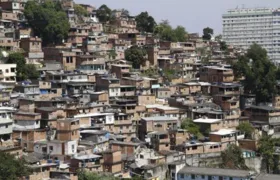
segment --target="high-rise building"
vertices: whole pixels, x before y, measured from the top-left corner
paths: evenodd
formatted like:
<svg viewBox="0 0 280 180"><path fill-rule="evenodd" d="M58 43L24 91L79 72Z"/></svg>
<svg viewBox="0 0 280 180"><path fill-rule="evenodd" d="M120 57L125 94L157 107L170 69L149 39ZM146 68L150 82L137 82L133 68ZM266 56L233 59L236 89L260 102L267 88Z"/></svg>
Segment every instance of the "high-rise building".
<svg viewBox="0 0 280 180"><path fill-rule="evenodd" d="M260 45L267 50L269 56L272 61L280 65L280 9L258 8L251 9L239 8L229 10L226 14L223 14L223 39L229 44L240 48L247 49L254 43L256 43Z"/></svg>

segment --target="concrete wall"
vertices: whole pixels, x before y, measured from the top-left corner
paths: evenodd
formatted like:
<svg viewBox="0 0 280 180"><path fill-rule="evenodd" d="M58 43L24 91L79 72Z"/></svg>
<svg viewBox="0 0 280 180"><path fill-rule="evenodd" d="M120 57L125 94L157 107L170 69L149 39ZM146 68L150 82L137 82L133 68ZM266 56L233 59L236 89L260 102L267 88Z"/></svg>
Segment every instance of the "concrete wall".
<svg viewBox="0 0 280 180"><path fill-rule="evenodd" d="M39 121L24 120L17 120L16 122L15 120L13 127L17 129L39 129L40 127L40 121L38 120Z"/></svg>

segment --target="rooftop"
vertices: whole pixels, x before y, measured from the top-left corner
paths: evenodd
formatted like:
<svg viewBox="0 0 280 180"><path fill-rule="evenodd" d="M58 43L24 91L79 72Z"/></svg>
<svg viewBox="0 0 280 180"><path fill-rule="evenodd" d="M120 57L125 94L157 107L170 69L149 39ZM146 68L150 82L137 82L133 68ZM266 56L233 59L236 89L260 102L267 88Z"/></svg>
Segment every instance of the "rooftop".
<svg viewBox="0 0 280 180"><path fill-rule="evenodd" d="M193 120L194 123L208 123L206 124L210 123L209 124L220 122L223 120L221 119L212 119L204 118L201 118Z"/></svg>
<svg viewBox="0 0 280 180"><path fill-rule="evenodd" d="M183 174L205 175L222 176L229 177L233 177L246 178L250 177L250 171L242 170L224 169L209 168L197 167L189 167L185 166L185 167L181 169L178 173L180 174L185 173Z"/></svg>
<svg viewBox="0 0 280 180"><path fill-rule="evenodd" d="M252 105L247 108L251 109L255 109L267 111L280 111L280 110L270 106L258 106Z"/></svg>
<svg viewBox="0 0 280 180"><path fill-rule="evenodd" d="M256 178L256 180L279 180L280 179L280 175L268 174L259 174Z"/></svg>
<svg viewBox="0 0 280 180"><path fill-rule="evenodd" d="M226 135L238 132L237 130L229 129L221 129L219 131L211 132L210 133L210 134L217 135Z"/></svg>
<svg viewBox="0 0 280 180"><path fill-rule="evenodd" d="M76 156L72 159L83 160L90 159L101 158L102 156L94 154L88 154L86 155Z"/></svg>
<svg viewBox="0 0 280 180"><path fill-rule="evenodd" d="M143 117L142 120L147 121L177 121L177 118L174 118L162 116L158 116L154 117Z"/></svg>

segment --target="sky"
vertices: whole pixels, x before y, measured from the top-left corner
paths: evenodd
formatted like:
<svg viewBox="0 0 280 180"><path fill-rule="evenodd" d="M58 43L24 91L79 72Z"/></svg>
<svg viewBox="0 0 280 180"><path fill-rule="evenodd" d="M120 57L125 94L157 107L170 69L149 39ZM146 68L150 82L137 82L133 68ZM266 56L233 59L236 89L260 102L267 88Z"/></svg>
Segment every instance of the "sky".
<svg viewBox="0 0 280 180"><path fill-rule="evenodd" d="M222 16L228 9L240 7L251 8L259 7L280 8L280 0L73 0L77 3L89 4L98 7L105 3L109 8L114 9L127 9L131 15L136 15L144 11L146 11L155 18L156 22L160 22L162 20L169 20L170 24L175 27L175 26L180 25L184 26L188 32L193 33L202 33L202 29L206 27L210 27L214 29L214 34L220 34L222 31Z"/></svg>

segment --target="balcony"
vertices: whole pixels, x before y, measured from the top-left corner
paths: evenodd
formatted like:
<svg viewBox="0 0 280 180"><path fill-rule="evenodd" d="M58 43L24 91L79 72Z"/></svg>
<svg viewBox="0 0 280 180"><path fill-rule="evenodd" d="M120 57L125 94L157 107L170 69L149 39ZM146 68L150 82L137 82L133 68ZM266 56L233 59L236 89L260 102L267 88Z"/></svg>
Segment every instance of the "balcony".
<svg viewBox="0 0 280 180"><path fill-rule="evenodd" d="M183 69L184 71L189 70L193 70L193 67L184 67Z"/></svg>
<svg viewBox="0 0 280 180"><path fill-rule="evenodd" d="M135 91L128 91L126 92L121 92L121 96L135 96Z"/></svg>
<svg viewBox="0 0 280 180"><path fill-rule="evenodd" d="M137 112L136 111L136 109L134 108L125 108L124 111L124 113L129 114Z"/></svg>
<svg viewBox="0 0 280 180"><path fill-rule="evenodd" d="M227 137L221 138L221 142L235 141L236 140L235 136L231 136L233 137Z"/></svg>
<svg viewBox="0 0 280 180"><path fill-rule="evenodd" d="M17 120L33 121L36 121L41 119L41 114L37 113L18 112L19 113L14 114L14 119Z"/></svg>
<svg viewBox="0 0 280 180"><path fill-rule="evenodd" d="M136 112L145 112L146 110L145 106L136 106Z"/></svg>
<svg viewBox="0 0 280 180"><path fill-rule="evenodd" d="M224 71L220 74L227 75L232 75L233 77L233 71L231 70L227 70L229 71Z"/></svg>
<svg viewBox="0 0 280 180"><path fill-rule="evenodd" d="M42 52L29 52L28 55L29 58L32 59L43 59L44 57L44 53Z"/></svg>
<svg viewBox="0 0 280 180"><path fill-rule="evenodd" d="M79 163L79 167L88 168L100 167L101 166L100 162L90 162L82 163L83 162Z"/></svg>
<svg viewBox="0 0 280 180"><path fill-rule="evenodd" d="M7 101L11 100L10 99L10 97L0 97L0 102Z"/></svg>
<svg viewBox="0 0 280 180"><path fill-rule="evenodd" d="M159 139L159 143L170 143L170 139L168 138L164 138L166 139Z"/></svg>
<svg viewBox="0 0 280 180"><path fill-rule="evenodd" d="M241 116L238 114L234 115L225 115L225 119L227 120L232 119L237 119Z"/></svg>
<svg viewBox="0 0 280 180"><path fill-rule="evenodd" d="M115 120L114 125L128 125L132 124L132 121L130 120Z"/></svg>
<svg viewBox="0 0 280 180"><path fill-rule="evenodd" d="M120 130L120 134L127 134L136 133L136 130L134 129L126 129L124 130Z"/></svg>
<svg viewBox="0 0 280 180"><path fill-rule="evenodd" d="M40 81L39 84L39 89L51 89L51 83L50 82L46 82Z"/></svg>

